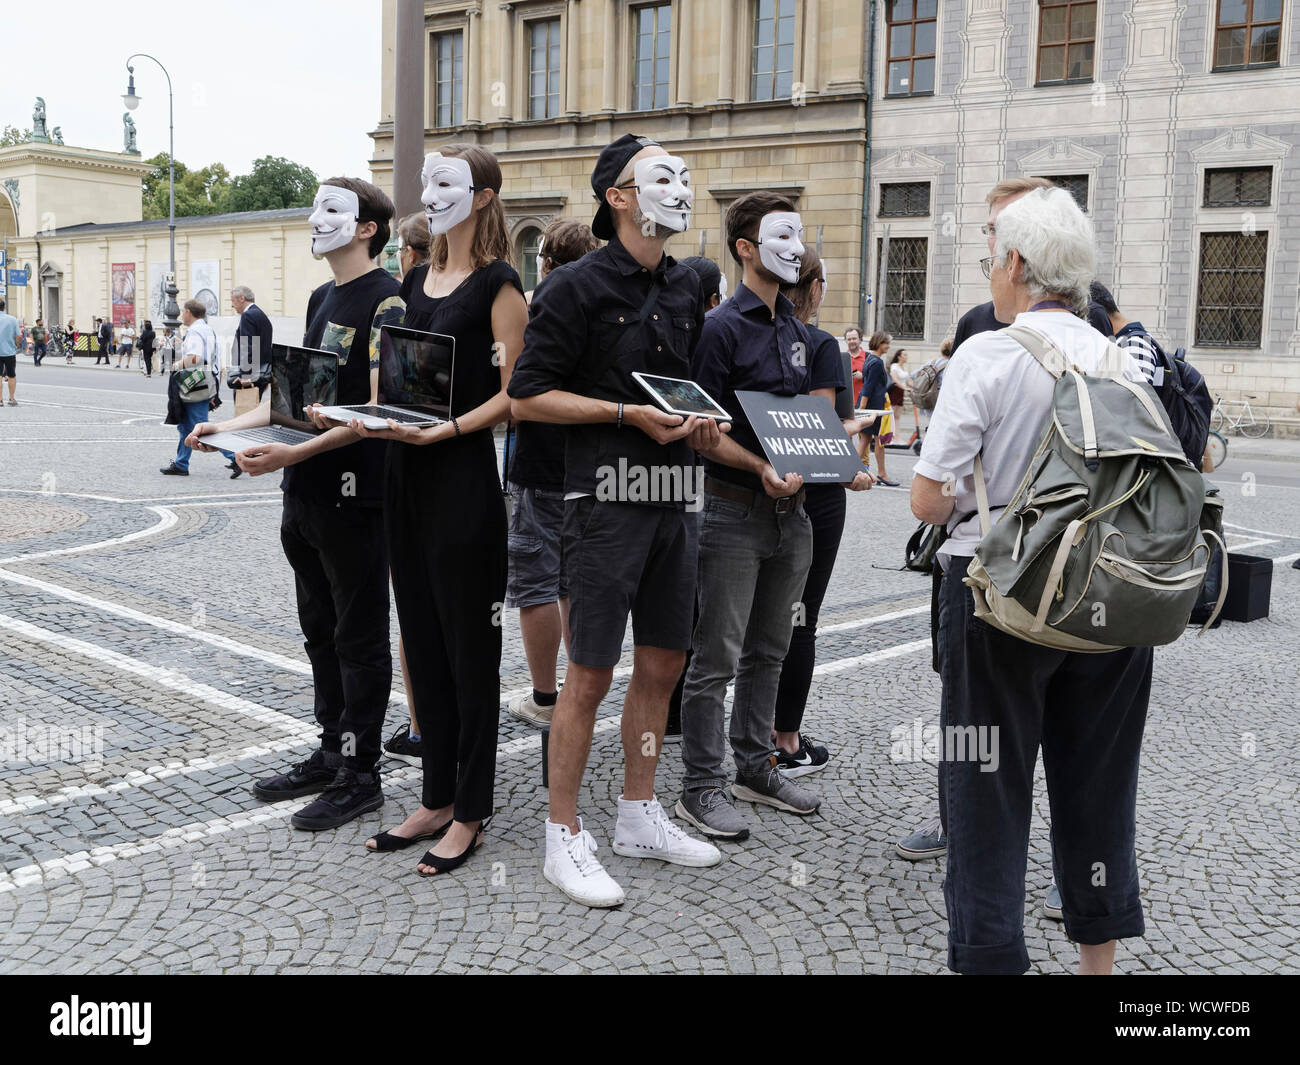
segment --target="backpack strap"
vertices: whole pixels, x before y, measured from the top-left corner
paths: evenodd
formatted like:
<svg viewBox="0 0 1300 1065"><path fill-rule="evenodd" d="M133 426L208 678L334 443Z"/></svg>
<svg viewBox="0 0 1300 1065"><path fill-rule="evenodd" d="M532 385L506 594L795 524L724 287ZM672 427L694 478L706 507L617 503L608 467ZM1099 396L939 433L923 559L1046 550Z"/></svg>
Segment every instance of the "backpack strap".
<svg viewBox="0 0 1300 1065"><path fill-rule="evenodd" d="M1053 378L1059 380L1066 372L1071 375L1076 384L1084 441L1084 459L1089 470L1096 470L1099 461L1096 430L1092 403L1085 377L1050 338L1029 327L1012 325L1001 330L1026 349ZM1128 356L1112 342L1103 363L1114 360L1115 352L1119 355L1118 366L1122 368ZM1103 371L1096 376L1112 376Z"/></svg>

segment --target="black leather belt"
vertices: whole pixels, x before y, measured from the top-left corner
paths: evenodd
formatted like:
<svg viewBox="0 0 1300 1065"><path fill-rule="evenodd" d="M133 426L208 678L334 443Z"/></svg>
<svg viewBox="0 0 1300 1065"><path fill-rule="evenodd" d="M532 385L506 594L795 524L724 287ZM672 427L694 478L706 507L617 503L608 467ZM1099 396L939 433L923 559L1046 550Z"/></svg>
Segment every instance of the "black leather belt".
<svg viewBox="0 0 1300 1065"><path fill-rule="evenodd" d="M775 499L767 495L765 491L755 492L706 476L704 480L704 488L706 493L749 507L757 505L764 506L778 514L790 513L804 502L806 492L802 486L794 495Z"/></svg>

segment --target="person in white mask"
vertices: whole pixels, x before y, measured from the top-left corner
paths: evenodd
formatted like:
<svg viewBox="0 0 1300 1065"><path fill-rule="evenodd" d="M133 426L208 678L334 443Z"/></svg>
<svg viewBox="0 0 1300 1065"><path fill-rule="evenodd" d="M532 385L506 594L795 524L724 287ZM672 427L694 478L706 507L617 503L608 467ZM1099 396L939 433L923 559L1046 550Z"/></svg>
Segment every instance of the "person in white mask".
<svg viewBox="0 0 1300 1065"><path fill-rule="evenodd" d="M567 895L590 907L611 907L624 901L624 891L596 857L597 843L577 814L578 794L590 750L597 709L610 687L630 615L633 624L634 660L621 715L625 769L612 851L632 861L653 859L697 868L720 862L717 848L687 836L666 814L655 796L655 776L671 692L680 674L690 638L695 589L696 547L686 489L693 486L691 448L710 449L721 436L713 420L672 415L649 403L631 375L633 371L686 379L704 312L697 275L664 253L665 241L688 228L691 195L687 165L648 138L628 134L602 149L591 177L599 206L591 230L609 244L555 270L535 292L525 342L508 388L513 419L565 424L564 574L570 599L568 672L551 718L549 752L549 817L545 826L545 877ZM646 496L634 481L638 469L669 489ZM629 471L622 479L608 476L614 470Z"/></svg>

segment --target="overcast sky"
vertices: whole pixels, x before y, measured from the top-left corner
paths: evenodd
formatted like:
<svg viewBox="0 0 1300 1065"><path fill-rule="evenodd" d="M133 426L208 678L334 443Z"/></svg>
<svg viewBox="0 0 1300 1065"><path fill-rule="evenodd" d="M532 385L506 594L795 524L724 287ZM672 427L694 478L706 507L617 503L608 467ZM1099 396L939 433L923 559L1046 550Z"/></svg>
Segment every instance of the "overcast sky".
<svg viewBox="0 0 1300 1065"><path fill-rule="evenodd" d="M255 157L279 155L310 167L321 177L341 174L368 177L372 143L366 134L377 124L380 112L381 13L379 0L255 0L243 3L137 0L118 5L96 0L4 0L0 32L5 44L0 83L0 123L30 128L35 97L45 97L48 127L60 126L66 144L121 152L127 57L138 51L155 55L171 73L175 95L175 157L194 169L220 160L234 174L248 172ZM134 63L140 106L132 113L143 157L168 151L167 82L156 64L141 58Z"/></svg>

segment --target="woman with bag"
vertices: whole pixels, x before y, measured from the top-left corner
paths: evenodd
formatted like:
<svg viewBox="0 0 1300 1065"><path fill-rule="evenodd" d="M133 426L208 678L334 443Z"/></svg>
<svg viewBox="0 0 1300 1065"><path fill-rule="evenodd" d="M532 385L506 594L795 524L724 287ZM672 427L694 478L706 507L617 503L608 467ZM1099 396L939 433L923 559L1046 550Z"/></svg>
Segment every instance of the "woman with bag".
<svg viewBox="0 0 1300 1065"><path fill-rule="evenodd" d="M146 377L152 377L152 361L156 336L151 320L145 320L138 341L141 354L142 369Z"/></svg>

